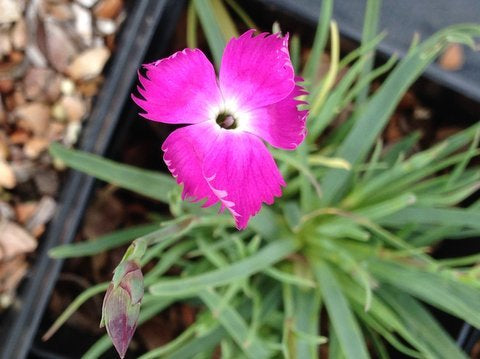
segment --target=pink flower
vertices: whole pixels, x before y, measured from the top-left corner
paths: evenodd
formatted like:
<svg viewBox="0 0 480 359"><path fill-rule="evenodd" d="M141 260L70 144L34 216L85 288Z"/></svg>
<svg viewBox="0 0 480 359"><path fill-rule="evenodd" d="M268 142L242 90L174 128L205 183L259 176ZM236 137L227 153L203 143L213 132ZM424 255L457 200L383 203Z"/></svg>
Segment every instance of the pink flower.
<svg viewBox="0 0 480 359"><path fill-rule="evenodd" d="M306 93L296 82L302 79L295 77L288 50L288 36L261 34L253 37L254 30L249 30L238 38L231 39L224 50L218 82L213 66L199 49L186 49L167 58L145 65L146 76L138 75L141 85L137 88L143 99L133 96L134 101L146 112L140 114L150 120L172 124L190 124L172 132L163 144L164 160L178 184L184 183L183 197L197 201L205 199L204 208L221 201L221 210L226 208L232 213L238 229L245 228L250 218L260 211L262 203L272 204L275 197L281 196L281 187L286 184L263 140L275 147L288 150L295 149L303 140L306 134L305 123L307 111L297 109L298 105L305 104L296 97Z"/></svg>

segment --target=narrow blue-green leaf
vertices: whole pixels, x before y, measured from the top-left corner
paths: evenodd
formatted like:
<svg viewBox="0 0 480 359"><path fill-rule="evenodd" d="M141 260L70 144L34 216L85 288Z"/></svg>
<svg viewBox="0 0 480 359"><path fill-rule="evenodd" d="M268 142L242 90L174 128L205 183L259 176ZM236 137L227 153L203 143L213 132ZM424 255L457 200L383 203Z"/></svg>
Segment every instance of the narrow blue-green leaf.
<svg viewBox="0 0 480 359"><path fill-rule="evenodd" d="M362 39L361 44L363 45L367 44L375 38L377 32L378 24L380 16L380 10L382 2L381 0L367 0L363 23ZM372 69L374 61L374 57L370 55L366 61L360 77L361 79L365 78ZM365 102L367 98L369 90L369 85L367 84L360 92L357 97L356 102L357 106L362 106ZM371 50L374 51L375 49Z"/></svg>
<svg viewBox="0 0 480 359"><path fill-rule="evenodd" d="M162 202L169 203L168 193L177 186L174 180L171 176L157 172L146 170L112 161L90 153L72 149L68 149L57 143L50 144L49 150L52 156L58 158L68 166L74 169L110 183L119 187L124 188Z"/></svg>
<svg viewBox="0 0 480 359"><path fill-rule="evenodd" d="M364 158L380 133L383 129L405 91L421 74L424 70L447 45L449 36L459 33L480 35L480 26L458 25L446 29L434 35L429 39L406 56L392 72L380 88L364 107L349 133L335 155L344 159L353 164ZM323 200L325 204L330 204L338 201L346 191L351 173L336 169L331 169L325 174L322 184L324 195Z"/></svg>
<svg viewBox="0 0 480 359"><path fill-rule="evenodd" d="M385 218L381 219L381 224L399 227L412 223L416 224L438 226L453 226L468 227L474 229L480 229L480 210L475 211L471 211L467 209L455 208L442 208L420 207L407 207L394 214L392 214Z"/></svg>
<svg viewBox="0 0 480 359"><path fill-rule="evenodd" d="M247 325L239 313L230 305L223 300L223 298L210 289L211 290L203 290L199 293L198 293L201 299L209 308L213 315L227 331L248 358L255 359L267 358L271 356L271 354L256 336L252 338L249 334L249 330Z"/></svg>
<svg viewBox="0 0 480 359"><path fill-rule="evenodd" d="M452 273L430 272L410 266L402 265L391 262L376 260L370 260L368 266L374 276L378 279L394 286L426 302L458 317L477 327L480 327L480 289L454 278Z"/></svg>
<svg viewBox="0 0 480 359"><path fill-rule="evenodd" d="M206 357L212 357L207 355L207 353L214 350L214 349L227 334L224 328L218 325L199 336L187 343L181 348L165 356L166 359L193 358L200 353L205 354Z"/></svg>
<svg viewBox="0 0 480 359"><path fill-rule="evenodd" d="M314 267L314 272L319 284L323 299L325 303L332 324L340 345L344 354L347 359L365 359L369 358L364 339L362 333L339 284L335 275L326 262L316 261L316 263L312 263Z"/></svg>
<svg viewBox="0 0 480 359"><path fill-rule="evenodd" d="M54 258L66 258L88 256L96 254L110 249L119 247L149 233L153 232L160 228L160 224L149 224L145 225L142 225L116 231L92 240L70 244L58 246L49 251L49 255Z"/></svg>
<svg viewBox="0 0 480 359"><path fill-rule="evenodd" d="M206 273L190 277L163 281L153 285L150 288L151 293L160 296L185 296L194 295L205 288L214 287L228 283L236 279L246 278L260 271L264 270L273 264L283 259L297 250L297 243L292 239L279 239L269 244L254 254L242 260L236 262L228 266Z"/></svg>
<svg viewBox="0 0 480 359"><path fill-rule="evenodd" d="M259 28L254 22L251 18L238 4L235 0L225 0L225 1L232 9L245 24L249 29L257 29Z"/></svg>
<svg viewBox="0 0 480 359"><path fill-rule="evenodd" d="M327 40L330 21L333 10L333 0L323 0L321 7L318 22L311 54L308 59L303 74L306 79L311 79L312 82L316 80L317 71L321 61L321 57L323 53Z"/></svg>
<svg viewBox="0 0 480 359"><path fill-rule="evenodd" d="M188 6L187 13L186 38L187 46L187 47L192 48L196 48L198 47L197 42L197 27L198 25L197 16L193 2L190 2Z"/></svg>
<svg viewBox="0 0 480 359"><path fill-rule="evenodd" d="M466 355L460 350L458 346L433 317L418 301L401 291L393 288L383 287L377 292L399 315L400 320L404 323L407 329L416 339L422 343L427 355L433 358L466 359Z"/></svg>
<svg viewBox="0 0 480 359"><path fill-rule="evenodd" d="M318 350L319 344L311 340L307 340L307 337L312 338L319 337L319 326L321 302L319 291L315 289L308 289L296 287L292 287L293 301L293 320L295 343L294 352L291 358L310 358L314 359L318 357ZM301 333L306 335L300 335L296 333Z"/></svg>
<svg viewBox="0 0 480 359"><path fill-rule="evenodd" d="M204 32L217 69L219 69L224 48L225 48L226 42L219 23L215 16L214 9L213 9L211 0L193 0L194 5Z"/></svg>
<svg viewBox="0 0 480 359"><path fill-rule="evenodd" d="M418 142L421 136L419 131L417 131L404 137L400 140L392 145L386 152L381 160L387 163L388 167L392 167L401 155L407 155L409 151L411 151L412 147Z"/></svg>
<svg viewBox="0 0 480 359"><path fill-rule="evenodd" d="M222 0L210 0L212 4L212 8L220 29L226 42L227 42L234 37L238 37L239 33L234 22L226 8Z"/></svg>

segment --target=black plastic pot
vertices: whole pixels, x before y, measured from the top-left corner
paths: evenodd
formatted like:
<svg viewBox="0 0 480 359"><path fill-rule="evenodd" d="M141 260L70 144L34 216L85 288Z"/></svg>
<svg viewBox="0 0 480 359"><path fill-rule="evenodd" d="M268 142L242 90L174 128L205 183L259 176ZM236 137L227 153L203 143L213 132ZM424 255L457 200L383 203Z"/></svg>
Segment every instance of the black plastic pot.
<svg viewBox="0 0 480 359"><path fill-rule="evenodd" d="M462 23L478 23L480 19L480 2L476 0L441 0L429 1L407 0L383 0L379 24L379 31L386 31L387 35L378 47L380 52L386 55L398 54L402 56L407 52L415 33L419 34L421 39L425 39L437 31L450 25ZM435 64L431 65L426 71L425 76L440 84L458 92L470 98L480 102L480 52L465 48L465 62L459 71L446 71ZM334 1L333 17L339 24L340 33L358 42L361 38L366 0L348 1ZM297 17L313 25L317 23L320 11L322 0L259 0L272 7Z"/></svg>
<svg viewBox="0 0 480 359"><path fill-rule="evenodd" d="M96 100L94 108L82 135L79 147L83 150L99 154L105 154L125 103L130 94L137 70L143 61L154 35L156 51L164 51L185 1L179 0L143 0L130 2L129 13L118 40L117 51L110 62L105 83ZM50 259L47 254L48 250L58 245L71 242L76 233L94 184L93 178L75 171L71 171L64 185L57 214L49 226L47 234L42 239L29 275L22 285L16 302L3 318L0 324L0 359L21 359L27 357L40 320L62 265L62 261Z"/></svg>

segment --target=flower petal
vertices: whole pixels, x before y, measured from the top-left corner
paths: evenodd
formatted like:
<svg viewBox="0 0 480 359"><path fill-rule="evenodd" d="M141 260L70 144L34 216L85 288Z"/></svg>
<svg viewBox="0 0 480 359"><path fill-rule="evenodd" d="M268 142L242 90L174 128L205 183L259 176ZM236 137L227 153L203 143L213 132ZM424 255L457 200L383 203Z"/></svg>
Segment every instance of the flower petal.
<svg viewBox="0 0 480 359"><path fill-rule="evenodd" d="M274 104L250 111L247 117L249 122L245 126L245 130L249 132L257 135L275 147L289 150L294 149L302 142L306 135L306 119L308 114L308 110L299 110L297 106L307 103L296 98L307 93L301 86L296 85L292 92L284 99Z"/></svg>
<svg viewBox="0 0 480 359"><path fill-rule="evenodd" d="M241 109L242 111L266 106L277 102L288 96L292 91L295 85L294 78L294 72L288 52L288 35L282 37L278 34L269 35L265 33L253 37L254 30L250 30L239 37L230 40L225 49L222 60L219 79L221 90L227 105L234 106L234 110Z"/></svg>
<svg viewBox="0 0 480 359"><path fill-rule="evenodd" d="M146 76L139 74L139 80L142 85L137 87L143 99L132 95L133 100L146 112L140 114L150 120L161 122L178 124L187 123L198 123L209 119L212 115L213 108L217 108L221 101L221 96L216 80L214 68L202 52L197 49L185 49L169 57L144 66L146 70Z"/></svg>
<svg viewBox="0 0 480 359"><path fill-rule="evenodd" d="M180 128L172 132L167 138L161 147L164 152L164 160L169 170L176 179L177 183L184 185L182 196L183 199L188 198L195 202L207 198L204 207L210 206L218 202L218 198L213 192L204 177L202 169L205 156L218 135L214 128L217 125L211 121Z"/></svg>
<svg viewBox="0 0 480 359"><path fill-rule="evenodd" d="M216 139L204 159L203 173L214 194L219 198L223 206L229 209L235 220L238 229L246 228L249 218L260 211L262 203L272 204L275 196L281 196L281 187L286 185L271 155L261 140L254 135L234 130L221 130L220 135Z"/></svg>

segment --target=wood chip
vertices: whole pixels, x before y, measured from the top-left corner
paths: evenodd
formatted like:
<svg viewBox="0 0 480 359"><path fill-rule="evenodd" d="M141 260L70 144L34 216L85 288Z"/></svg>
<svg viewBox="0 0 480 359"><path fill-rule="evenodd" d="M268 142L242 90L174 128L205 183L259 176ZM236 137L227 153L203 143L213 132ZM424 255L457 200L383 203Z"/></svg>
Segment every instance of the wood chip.
<svg viewBox="0 0 480 359"><path fill-rule="evenodd" d="M0 223L0 261L10 259L18 255L32 252L37 246L37 242L33 236L16 223L10 221L2 220Z"/></svg>
<svg viewBox="0 0 480 359"><path fill-rule="evenodd" d="M106 62L110 56L110 51L105 47L99 47L90 49L78 55L68 67L67 73L75 80L87 80L93 78L97 76L101 73Z"/></svg>
<svg viewBox="0 0 480 359"><path fill-rule="evenodd" d="M17 182L16 179L15 174L12 168L6 161L2 160L0 160L0 187L2 187L6 189L11 189L15 187Z"/></svg>

